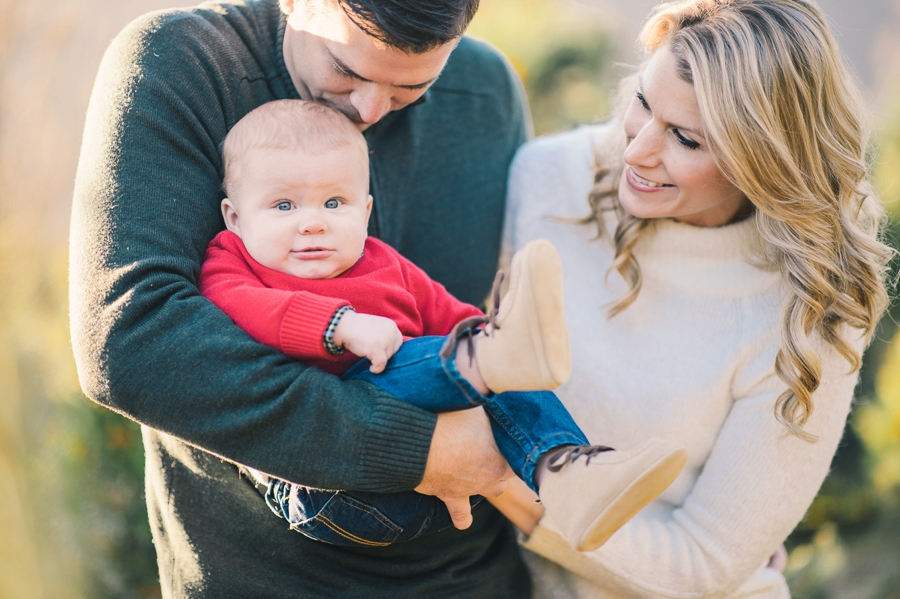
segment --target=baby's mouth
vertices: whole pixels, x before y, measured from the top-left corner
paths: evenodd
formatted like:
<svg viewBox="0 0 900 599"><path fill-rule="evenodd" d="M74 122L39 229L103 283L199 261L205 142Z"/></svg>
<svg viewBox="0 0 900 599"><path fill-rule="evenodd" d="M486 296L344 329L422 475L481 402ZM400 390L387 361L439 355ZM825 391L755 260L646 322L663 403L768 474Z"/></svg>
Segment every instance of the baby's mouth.
<svg viewBox="0 0 900 599"><path fill-rule="evenodd" d="M334 251L330 248L321 247L315 246L317 247L308 247L297 250L293 250L291 254L299 258L316 258L331 254Z"/></svg>

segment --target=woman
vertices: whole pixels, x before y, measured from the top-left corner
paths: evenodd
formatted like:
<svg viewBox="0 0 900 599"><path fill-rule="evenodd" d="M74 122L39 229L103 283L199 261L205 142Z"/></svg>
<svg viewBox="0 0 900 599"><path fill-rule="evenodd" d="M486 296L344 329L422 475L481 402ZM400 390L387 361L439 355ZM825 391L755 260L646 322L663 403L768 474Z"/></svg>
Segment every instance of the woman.
<svg viewBox="0 0 900 599"><path fill-rule="evenodd" d="M511 250L541 236L557 245L563 259L574 371L559 395L588 436L625 448L649 436L670 438L687 446L690 460L679 480L595 552L579 553L568 547L520 486L495 500L524 532L538 597L790 597L779 569L765 566L807 510L826 475L848 414L863 350L887 301L883 276L892 251L878 239L883 213L866 180L866 137L860 101L820 11L806 0L687 0L658 6L640 35L649 56L638 76L624 83L629 97L618 119L609 125L582 129L532 142L519 153L511 172L508 231Z"/></svg>

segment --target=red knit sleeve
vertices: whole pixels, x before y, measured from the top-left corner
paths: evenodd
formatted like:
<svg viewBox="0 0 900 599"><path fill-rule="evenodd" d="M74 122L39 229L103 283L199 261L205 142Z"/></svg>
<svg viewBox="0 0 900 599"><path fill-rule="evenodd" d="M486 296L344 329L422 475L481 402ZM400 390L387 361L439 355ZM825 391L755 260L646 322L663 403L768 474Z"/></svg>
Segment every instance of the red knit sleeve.
<svg viewBox="0 0 900 599"><path fill-rule="evenodd" d="M200 292L230 317L237 325L257 341L275 348L292 357L303 360L338 358L327 353L323 344L323 336L329 320L337 309L348 304L345 300L321 296L307 291L277 289L267 286L253 270L240 240L227 230L210 242L197 284Z"/></svg>
<svg viewBox="0 0 900 599"><path fill-rule="evenodd" d="M474 306L460 301L447 291L445 287L432 279L422 270L411 262L398 254L406 282L407 288L415 297L424 328L423 335L447 335L457 323L472 316L482 316L483 312Z"/></svg>

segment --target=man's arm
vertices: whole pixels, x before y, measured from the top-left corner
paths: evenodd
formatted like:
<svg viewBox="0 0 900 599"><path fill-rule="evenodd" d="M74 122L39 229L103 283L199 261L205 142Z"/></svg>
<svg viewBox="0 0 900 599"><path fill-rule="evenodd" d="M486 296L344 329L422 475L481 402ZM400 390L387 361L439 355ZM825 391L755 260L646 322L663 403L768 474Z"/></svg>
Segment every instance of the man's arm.
<svg viewBox="0 0 900 599"><path fill-rule="evenodd" d="M249 339L228 318L197 293L196 278L207 242L221 226L218 206L221 199L218 145L230 123L239 118L227 104L233 81L228 66L217 63L206 48L221 41L190 16L173 19L158 15L131 26L114 41L102 64L89 109L74 198L71 244L71 302L73 342L81 383L89 397L133 419L233 461L245 463L284 478L322 487L394 492L412 488L421 481L437 418L362 383L345 383Z"/></svg>

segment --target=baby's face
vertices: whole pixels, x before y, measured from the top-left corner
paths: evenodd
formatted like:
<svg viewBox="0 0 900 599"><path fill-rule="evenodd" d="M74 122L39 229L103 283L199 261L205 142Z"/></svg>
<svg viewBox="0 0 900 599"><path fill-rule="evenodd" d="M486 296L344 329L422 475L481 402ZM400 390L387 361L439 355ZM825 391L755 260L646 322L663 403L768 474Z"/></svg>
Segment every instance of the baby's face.
<svg viewBox="0 0 900 599"><path fill-rule="evenodd" d="M362 254L367 233L367 223L371 208L371 198L368 194L368 176L367 167L359 149L347 146L317 156L294 150L253 149L241 159L239 178L231 197L223 200L222 208L226 226L241 238L250 255L262 265L287 274L307 279L324 279L336 277L354 265Z"/></svg>

